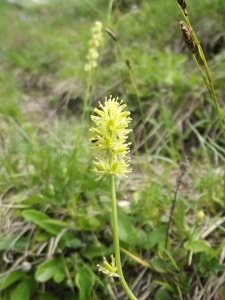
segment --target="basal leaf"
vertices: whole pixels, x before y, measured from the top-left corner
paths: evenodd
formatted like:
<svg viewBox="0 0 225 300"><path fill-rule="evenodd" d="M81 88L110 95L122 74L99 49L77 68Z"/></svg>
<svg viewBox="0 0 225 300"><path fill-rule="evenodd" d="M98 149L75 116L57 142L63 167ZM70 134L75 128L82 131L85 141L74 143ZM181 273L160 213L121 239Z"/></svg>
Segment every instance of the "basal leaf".
<svg viewBox="0 0 225 300"><path fill-rule="evenodd" d="M118 218L118 224L119 236L120 240L125 242L131 244L132 240L134 242L132 238L133 234L133 227L131 222L128 216L120 206L117 206Z"/></svg>
<svg viewBox="0 0 225 300"><path fill-rule="evenodd" d="M188 250L193 252L194 253L203 252L207 252L213 254L215 250L211 247L204 241L198 240L197 242L196 240L194 241L186 242L184 245L184 247Z"/></svg>
<svg viewBox="0 0 225 300"><path fill-rule="evenodd" d="M23 200L22 204L28 205L33 206L31 205L46 203L47 201L47 199L42 196L36 195L32 195L34 196L31 196L28 198L24 200Z"/></svg>
<svg viewBox="0 0 225 300"><path fill-rule="evenodd" d="M45 294L39 296L37 300L59 300L53 296L49 293L45 293Z"/></svg>
<svg viewBox="0 0 225 300"><path fill-rule="evenodd" d="M24 281L23 281L17 285L12 294L11 299L12 300L29 300L30 298L30 288L28 282Z"/></svg>
<svg viewBox="0 0 225 300"><path fill-rule="evenodd" d="M95 257L102 257L103 255L103 247L98 246L94 245L89 245L91 246L87 246L85 250L82 253L83 256L89 259L91 259Z"/></svg>
<svg viewBox="0 0 225 300"><path fill-rule="evenodd" d="M24 218L28 221L32 222L45 230L50 233L54 235L55 235L59 234L62 228L61 226L54 224L49 224L48 222L52 220L51 218L47 216L47 215L35 210L24 210L22 214Z"/></svg>
<svg viewBox="0 0 225 300"><path fill-rule="evenodd" d="M65 278L65 273L62 268L59 268L55 273L53 278L56 283L58 283L62 282Z"/></svg>
<svg viewBox="0 0 225 300"><path fill-rule="evenodd" d="M166 236L167 226L165 225L159 227L149 234L149 237L147 241L146 242L145 249L149 250L153 248L156 245L165 240Z"/></svg>
<svg viewBox="0 0 225 300"><path fill-rule="evenodd" d="M3 290L11 285L20 279L21 279L21 278L24 274L21 270L17 270L15 271L8 273L10 274L0 275L0 290Z"/></svg>
<svg viewBox="0 0 225 300"><path fill-rule="evenodd" d="M9 249L11 246L14 239L14 237L1 237L0 240L0 251L2 250Z"/></svg>
<svg viewBox="0 0 225 300"><path fill-rule="evenodd" d="M35 277L37 281L41 282L45 282L54 277L54 276L58 269L60 269L62 266L61 258L54 258L49 261L45 262L38 266L36 273L35 272Z"/></svg>
<svg viewBox="0 0 225 300"><path fill-rule="evenodd" d="M85 266L80 269L79 270L76 276L75 281L80 293L79 294L79 300L84 300L91 299L91 291L95 283L95 276L91 270L91 269L86 266Z"/></svg>
<svg viewBox="0 0 225 300"><path fill-rule="evenodd" d="M158 290L157 294L156 292L155 300L166 300L164 299L168 300L171 299L169 294L167 290L164 288L159 290Z"/></svg>

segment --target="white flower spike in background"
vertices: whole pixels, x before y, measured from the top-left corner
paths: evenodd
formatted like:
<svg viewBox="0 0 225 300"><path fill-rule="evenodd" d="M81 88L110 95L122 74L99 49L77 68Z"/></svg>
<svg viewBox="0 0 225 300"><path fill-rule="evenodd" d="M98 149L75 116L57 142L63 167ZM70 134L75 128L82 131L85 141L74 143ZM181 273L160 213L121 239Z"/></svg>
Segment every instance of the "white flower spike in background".
<svg viewBox="0 0 225 300"><path fill-rule="evenodd" d="M102 23L98 21L96 21L93 28L92 29L92 38L90 41L90 47L89 52L87 56L88 62L85 66L85 71L90 72L93 68L97 67L98 55L99 57L98 49L100 45L101 45L103 41L102 30Z"/></svg>

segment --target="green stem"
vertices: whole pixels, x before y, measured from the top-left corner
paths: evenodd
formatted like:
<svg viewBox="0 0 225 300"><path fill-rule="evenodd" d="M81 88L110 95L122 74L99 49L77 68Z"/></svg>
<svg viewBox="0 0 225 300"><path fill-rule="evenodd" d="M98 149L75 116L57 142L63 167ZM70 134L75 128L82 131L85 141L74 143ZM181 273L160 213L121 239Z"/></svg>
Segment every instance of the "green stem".
<svg viewBox="0 0 225 300"><path fill-rule="evenodd" d="M146 124L144 112L142 103L138 88L135 81L133 74L130 67L126 64L128 71L130 80L136 94L138 101L140 111L141 121L143 126L143 130L144 148L146 157L146 161L148 162L149 160L150 155L148 147L147 139ZM116 43L119 50L121 54L124 61L125 63L126 61L126 59L123 51L119 42L117 41ZM149 181L151 182L152 175L151 164L147 162L147 168L149 175Z"/></svg>
<svg viewBox="0 0 225 300"><path fill-rule="evenodd" d="M116 193L115 188L115 180L114 175L111 175L110 178L111 199L112 209L112 220L113 230L114 244L115 258L116 262L117 272L120 277L119 278L120 283L129 299L133 300L137 300L137 299L132 292L127 284L123 275L122 267L121 265L120 252L119 237L118 230L117 211Z"/></svg>
<svg viewBox="0 0 225 300"><path fill-rule="evenodd" d="M211 86L208 84L207 79L200 66L196 58L196 55L194 54L192 54L194 60L198 68L199 72L200 72L205 83L207 87L210 94L211 95L212 95Z"/></svg>
<svg viewBox="0 0 225 300"><path fill-rule="evenodd" d="M114 0L110 0L108 5L107 20L107 25L109 26L110 19L111 15L112 7Z"/></svg>
<svg viewBox="0 0 225 300"><path fill-rule="evenodd" d="M135 155L136 155L137 161L137 165L142 175L144 175L143 163L142 163L140 159L140 155L138 150L138 146L135 138L134 132L132 129L131 135L131 139ZM119 68L119 71L121 83L123 83L123 79L121 74L121 70ZM118 51L116 51L116 58L119 66L119 60ZM117 49L120 49L120 47L118 47L119 45L117 40L116 45L117 43ZM122 84L121 88L123 89L123 95L124 93L124 88ZM122 54L122 55L125 60L123 53ZM121 50L122 52L122 49Z"/></svg>
<svg viewBox="0 0 225 300"><path fill-rule="evenodd" d="M87 113L89 112L88 109L88 102L90 98L91 94L92 82L92 71L94 70L91 70L88 75L88 85L86 89L84 101L84 104L82 116L82 124L81 122L83 130L85 130L85 125Z"/></svg>

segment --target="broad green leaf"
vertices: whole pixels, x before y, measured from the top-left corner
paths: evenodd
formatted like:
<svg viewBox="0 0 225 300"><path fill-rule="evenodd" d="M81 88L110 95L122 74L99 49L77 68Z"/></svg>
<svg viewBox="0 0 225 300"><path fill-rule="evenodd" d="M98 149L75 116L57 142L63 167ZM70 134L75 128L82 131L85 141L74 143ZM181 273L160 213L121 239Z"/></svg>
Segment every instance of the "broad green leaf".
<svg viewBox="0 0 225 300"><path fill-rule="evenodd" d="M9 249L11 246L14 239L14 237L1 237L0 240L0 251L2 250Z"/></svg>
<svg viewBox="0 0 225 300"><path fill-rule="evenodd" d="M58 226L65 227L70 227L70 224L66 222L60 220L56 220L50 219L51 220L47 220L46 223L51 224L60 225Z"/></svg>
<svg viewBox="0 0 225 300"><path fill-rule="evenodd" d="M62 237L60 240L59 245L61 246L62 243L63 247L68 246L66 247L77 249L81 248L85 248L86 247L86 243L85 243L79 239L74 235L74 232L66 232Z"/></svg>
<svg viewBox="0 0 225 300"><path fill-rule="evenodd" d="M80 215L78 219L78 221L79 229L85 231L93 230L94 231L99 230L100 226L100 225L99 221L97 217L93 217L91 218L86 215Z"/></svg>
<svg viewBox="0 0 225 300"><path fill-rule="evenodd" d="M46 215L38 211L34 210L24 210L22 214L24 218L28 221L32 222L45 230L50 233L56 235L60 233L62 227L58 225L47 223L52 219Z"/></svg>
<svg viewBox="0 0 225 300"><path fill-rule="evenodd" d="M204 241L189 241L191 242L186 242L184 245L184 247L188 250L194 252L192 253L204 252L208 252L212 254L213 254L215 250L211 247Z"/></svg>
<svg viewBox="0 0 225 300"><path fill-rule="evenodd" d="M0 293L1 296L0 299L3 300L10 300L11 295L10 291L11 293L10 289L5 289L7 290L3 290L5 291L3 292L0 291L1 295Z"/></svg>
<svg viewBox="0 0 225 300"><path fill-rule="evenodd" d="M147 241L146 242L145 249L149 250L153 248L156 245L165 240L166 236L167 229L167 225L164 225L159 227L152 232L151 232Z"/></svg>
<svg viewBox="0 0 225 300"><path fill-rule="evenodd" d="M57 270L62 268L62 265L61 258L54 258L49 261L45 262L38 266L37 270L35 274L35 277L37 281L41 282L45 282L54 277L54 276L57 271Z"/></svg>
<svg viewBox="0 0 225 300"><path fill-rule="evenodd" d="M44 295L40 295L37 300L59 300L53 296L49 293L45 293Z"/></svg>
<svg viewBox="0 0 225 300"><path fill-rule="evenodd" d="M34 195L30 197L24 200L23 200L22 204L29 205L31 205L32 207L32 205L45 203L47 202L47 198L45 198L42 196Z"/></svg>
<svg viewBox="0 0 225 300"><path fill-rule="evenodd" d="M28 284L28 282L24 281L20 283L19 283L14 290L11 297L11 300L29 300L30 298L30 288Z"/></svg>
<svg viewBox="0 0 225 300"><path fill-rule="evenodd" d="M103 255L103 247L92 245L88 246L87 246L85 250L82 253L83 256L89 259L91 259L95 257L102 257Z"/></svg>
<svg viewBox="0 0 225 300"><path fill-rule="evenodd" d="M25 251L27 248L30 242L30 239L26 237L20 237L15 243L13 246L13 249L16 250Z"/></svg>
<svg viewBox="0 0 225 300"><path fill-rule="evenodd" d="M118 218L118 223L119 239L122 241L130 244L135 242L133 239L133 227L131 222L128 216L120 206L117 206Z"/></svg>
<svg viewBox="0 0 225 300"><path fill-rule="evenodd" d="M14 271L8 274L2 275L0 275L0 290L3 290L11 285L20 279L21 279L21 277L25 274L20 270L16 270L18 271Z"/></svg>
<svg viewBox="0 0 225 300"><path fill-rule="evenodd" d="M3 237L1 238L0 239L0 251L7 249L9 249L13 247L14 251L16 249L21 250L25 250L28 244L28 242L27 238L21 237L17 240L17 238L13 237Z"/></svg>
<svg viewBox="0 0 225 300"><path fill-rule="evenodd" d="M158 290L157 294L156 292L155 300L170 300L171 298L168 292L165 288Z"/></svg>
<svg viewBox="0 0 225 300"><path fill-rule="evenodd" d="M62 268L61 269L57 269L57 271L55 273L53 278L56 283L58 283L62 282L65 278L65 274Z"/></svg>
<svg viewBox="0 0 225 300"><path fill-rule="evenodd" d="M136 246L140 246L141 248L145 248L146 242L148 239L148 234L141 228L134 227L134 237L136 245Z"/></svg>
<svg viewBox="0 0 225 300"><path fill-rule="evenodd" d="M86 266L85 266L80 269L79 270L76 276L75 281L80 293L79 294L79 300L84 300L91 299L91 291L95 283L95 276L91 269Z"/></svg>
<svg viewBox="0 0 225 300"><path fill-rule="evenodd" d="M153 269L159 273L164 273L168 272L166 270L166 266L163 260L159 258L154 259L151 263L151 267L152 265Z"/></svg>

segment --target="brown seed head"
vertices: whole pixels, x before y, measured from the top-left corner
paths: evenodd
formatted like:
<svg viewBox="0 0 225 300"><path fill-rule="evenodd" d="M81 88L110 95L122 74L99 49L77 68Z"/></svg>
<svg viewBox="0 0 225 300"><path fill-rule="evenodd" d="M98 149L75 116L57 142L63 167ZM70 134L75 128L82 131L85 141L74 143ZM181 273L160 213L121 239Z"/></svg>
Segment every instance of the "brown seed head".
<svg viewBox="0 0 225 300"><path fill-rule="evenodd" d="M182 9L185 9L186 7L186 1L184 0L177 0L178 4L180 5Z"/></svg>
<svg viewBox="0 0 225 300"><path fill-rule="evenodd" d="M127 57L125 60L125 62L126 64L129 69L131 69L131 66L130 61Z"/></svg>
<svg viewBox="0 0 225 300"><path fill-rule="evenodd" d="M115 35L110 29L107 28L105 29L106 31L113 40L117 42L117 39Z"/></svg>
<svg viewBox="0 0 225 300"><path fill-rule="evenodd" d="M177 1L180 6L182 10L185 15L186 17L187 15L187 11L186 7L187 5L185 0L177 0Z"/></svg>
<svg viewBox="0 0 225 300"><path fill-rule="evenodd" d="M181 28L184 40L189 50L192 51L193 55L195 52L195 43L194 38L190 29L188 25L183 21L181 21L180 24L180 28Z"/></svg>

